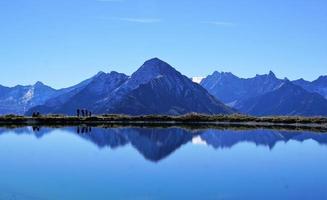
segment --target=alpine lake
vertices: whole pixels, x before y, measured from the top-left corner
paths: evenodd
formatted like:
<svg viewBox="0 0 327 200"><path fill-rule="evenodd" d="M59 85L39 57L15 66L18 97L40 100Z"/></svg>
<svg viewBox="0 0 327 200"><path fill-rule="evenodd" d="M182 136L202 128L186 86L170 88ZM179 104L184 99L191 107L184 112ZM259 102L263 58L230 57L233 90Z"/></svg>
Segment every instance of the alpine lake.
<svg viewBox="0 0 327 200"><path fill-rule="evenodd" d="M250 129L236 129L232 128L214 129L190 129L183 127L113 127L109 128L91 127L13 127L9 128L0 128L0 199L35 199L39 200L66 199L134 199L138 200L151 199L281 199L327 199L327 133L296 130Z"/></svg>

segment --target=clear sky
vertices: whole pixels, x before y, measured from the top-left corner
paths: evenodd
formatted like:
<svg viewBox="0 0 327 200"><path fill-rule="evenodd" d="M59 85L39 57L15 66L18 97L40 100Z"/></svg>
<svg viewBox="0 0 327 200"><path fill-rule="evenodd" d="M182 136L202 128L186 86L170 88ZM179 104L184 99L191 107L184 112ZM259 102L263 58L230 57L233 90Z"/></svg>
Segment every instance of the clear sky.
<svg viewBox="0 0 327 200"><path fill-rule="evenodd" d="M273 70L278 77L282 78L286 76L292 79L302 77L311 81L322 74L327 75L327 0L275 0L271 1L257 0L0 0L0 84L8 86L19 84L31 84L38 80L57 88L72 85L101 71L109 72L113 70L129 74L136 70L146 59L158 57L166 61L187 76L206 76L215 70L232 72L240 77L249 77Z"/></svg>

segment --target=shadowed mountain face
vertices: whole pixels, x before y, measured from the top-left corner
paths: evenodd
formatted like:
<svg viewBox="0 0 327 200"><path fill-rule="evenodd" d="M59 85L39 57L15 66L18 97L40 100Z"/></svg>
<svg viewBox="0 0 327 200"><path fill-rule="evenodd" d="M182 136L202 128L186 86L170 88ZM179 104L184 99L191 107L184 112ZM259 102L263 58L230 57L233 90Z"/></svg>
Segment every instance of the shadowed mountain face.
<svg viewBox="0 0 327 200"><path fill-rule="evenodd" d="M202 81L201 85L208 90L211 94L220 99L229 106L231 106L244 113L254 115L297 115L308 116L327 115L327 101L319 94L323 94L327 88L324 77L321 77L315 81L311 82L300 80L291 82L286 79L282 80L277 78L272 72L266 75L257 75L256 77L246 79L240 78L230 73L223 73L215 72L214 74L209 76Z"/></svg>
<svg viewBox="0 0 327 200"><path fill-rule="evenodd" d="M306 90L310 92L314 92L319 94L323 96L326 100L327 98L327 76L320 76L319 78L313 81L312 82L301 79L292 82L295 84L300 86Z"/></svg>
<svg viewBox="0 0 327 200"><path fill-rule="evenodd" d="M244 142L251 143L260 146L264 146L273 149L276 144L280 142L298 141L302 142L306 140L313 140L321 144L327 145L327 135L322 133L302 132L298 131L292 132L269 130L248 130L244 131L234 130L202 130L190 131L185 129L175 128L158 129L154 128L112 128L108 129L96 128L82 128L73 127L69 128L64 128L63 131L77 135L83 139L91 142L96 145L101 149L107 147L114 149L130 145L134 148L148 160L153 162L157 162L169 156L184 145L188 143L207 145L217 149L231 148L236 145ZM0 136L5 133L28 134L34 135L38 138L44 137L55 129L44 128L36 129L34 133L32 128L20 128L10 131L7 129L0 129Z"/></svg>
<svg viewBox="0 0 327 200"><path fill-rule="evenodd" d="M114 113L135 115L148 114L165 114L172 115L185 114L191 112L214 114L222 113L227 114L231 113L234 111L217 100L212 96L203 88L197 84L194 83L188 78L177 71L172 67L166 63L156 58L146 62L123 84L118 88L106 99L97 105L96 112L99 113Z"/></svg>
<svg viewBox="0 0 327 200"><path fill-rule="evenodd" d="M249 114L262 116L269 115L289 115L312 116L320 116L327 115L327 100L325 99L317 93L311 93L298 86L295 85L290 82L285 82L281 87L273 91L260 96L249 99L243 103L241 111Z"/></svg>
<svg viewBox="0 0 327 200"><path fill-rule="evenodd" d="M76 113L76 108L83 108L87 109L92 110L93 106L100 100L107 97L114 90L128 79L128 76L115 72L107 73L100 72L95 76L88 80L80 84L54 99L50 100L43 105L31 109L27 114L31 115L30 114L36 111L43 113L67 114L72 115Z"/></svg>
<svg viewBox="0 0 327 200"><path fill-rule="evenodd" d="M159 114L178 115L193 112L211 114L229 114L234 112L234 110L226 106L211 95L203 88L199 85L193 82L188 78L177 71L172 67L159 59L155 58L145 62L131 77L114 72L108 74L100 73L81 86L68 91L67 93L46 102L44 105L35 107L29 110L27 114L37 111L43 114L53 113L54 114L74 114L77 108L85 108L97 114L108 114L106 113L135 115L150 114Z"/></svg>
<svg viewBox="0 0 327 200"><path fill-rule="evenodd" d="M279 87L283 82L283 80L277 79L274 73L270 72L266 75L258 75L252 78L245 79L237 77L231 73L221 72L214 72L213 74L202 80L201 85L209 91L213 95L228 105L238 108L241 103L245 100L249 98L256 97L271 91Z"/></svg>
<svg viewBox="0 0 327 200"><path fill-rule="evenodd" d="M82 90L89 84L93 81L93 79L97 77L99 75L96 75L92 77L83 81L76 85L66 88L60 89L58 90L56 95L54 98L50 98L49 100L44 103L44 105L47 105L42 109L46 109L46 107L54 107L59 106L63 104L69 100L72 97L78 93Z"/></svg>

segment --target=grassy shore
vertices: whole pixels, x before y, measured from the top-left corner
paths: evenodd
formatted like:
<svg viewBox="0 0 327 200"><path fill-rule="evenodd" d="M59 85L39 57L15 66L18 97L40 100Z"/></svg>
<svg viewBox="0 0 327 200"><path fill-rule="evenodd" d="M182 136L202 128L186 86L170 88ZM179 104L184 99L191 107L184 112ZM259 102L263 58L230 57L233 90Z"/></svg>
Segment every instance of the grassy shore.
<svg viewBox="0 0 327 200"><path fill-rule="evenodd" d="M37 117L33 117L12 115L0 116L0 126L77 126L81 125L96 126L102 125L107 126L121 125L144 126L159 126L164 127L171 126L208 127L240 126L249 127L253 126L256 127L274 127L297 128L318 129L323 131L327 131L327 117L310 117L288 116L280 116L258 117L243 115L211 115L189 114L187 115L176 116L154 115L137 116L117 115L101 115L89 117L66 116L62 115L42 115Z"/></svg>

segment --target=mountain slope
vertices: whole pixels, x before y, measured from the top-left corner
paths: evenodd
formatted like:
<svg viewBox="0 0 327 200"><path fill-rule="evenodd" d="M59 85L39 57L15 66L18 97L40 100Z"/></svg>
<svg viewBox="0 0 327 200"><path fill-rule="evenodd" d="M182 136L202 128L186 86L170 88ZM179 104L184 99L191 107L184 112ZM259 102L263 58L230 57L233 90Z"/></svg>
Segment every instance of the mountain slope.
<svg viewBox="0 0 327 200"><path fill-rule="evenodd" d="M300 86L306 90L310 92L315 92L321 95L325 98L327 99L327 76L320 76L319 78L313 81L312 82L301 79L293 81L293 83Z"/></svg>
<svg viewBox="0 0 327 200"><path fill-rule="evenodd" d="M128 76L116 72L112 72L107 74L103 72L99 72L98 74L87 80L71 88L65 89L66 93L64 92L60 95L53 99L51 99L44 104L45 105L34 107L27 112L28 116L32 113L37 111L46 114L52 113L53 114L69 114L71 115L76 113L76 109L81 108L92 110L94 104L98 101L108 96L115 89L127 80Z"/></svg>
<svg viewBox="0 0 327 200"><path fill-rule="evenodd" d="M320 95L316 93L311 93L305 90L299 86L295 85L288 81L287 80L280 88L273 91L257 97L251 98L244 102L241 108L241 111L247 113L260 116L267 115L293 115L310 116L314 116L327 115L327 100Z"/></svg>
<svg viewBox="0 0 327 200"><path fill-rule="evenodd" d="M79 83L73 86L66 88L65 88L58 90L55 96L47 101L46 101L44 105L51 107L56 107L61 105L68 101L69 99L78 93L82 90L101 74L104 72L100 72L94 76Z"/></svg>
<svg viewBox="0 0 327 200"><path fill-rule="evenodd" d="M135 115L150 114L164 114L175 115L193 112L212 114L224 113L228 114L234 111L217 100L198 84L192 82L188 77L184 76L168 64L156 58L154 58L145 62L128 80L114 91L111 95L96 106L95 111L97 113L114 113Z"/></svg>
<svg viewBox="0 0 327 200"><path fill-rule="evenodd" d="M36 82L34 85L24 86L19 85L11 88L2 86L0 86L0 114L23 114L30 108L37 105L41 105L45 103L49 99L54 97L56 93L56 90L48 86L47 86L40 82Z"/></svg>
<svg viewBox="0 0 327 200"><path fill-rule="evenodd" d="M280 86L284 81L277 78L274 73L270 71L269 74L261 75L256 75L255 77L246 79L237 77L231 73L221 72L215 72L207 77L201 81L201 85L209 91L213 95L217 98L221 100L228 105L238 108L241 103L246 99L255 97L266 93L272 91Z"/></svg>

